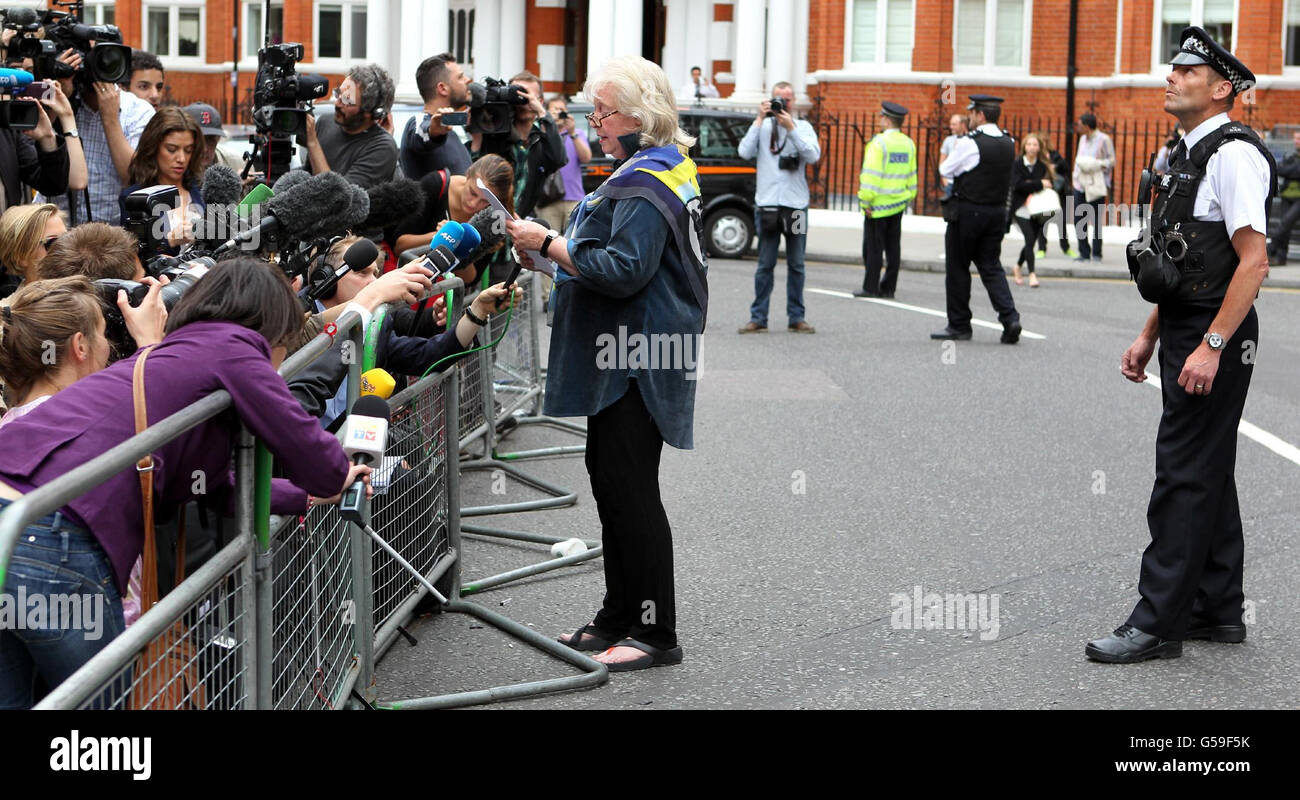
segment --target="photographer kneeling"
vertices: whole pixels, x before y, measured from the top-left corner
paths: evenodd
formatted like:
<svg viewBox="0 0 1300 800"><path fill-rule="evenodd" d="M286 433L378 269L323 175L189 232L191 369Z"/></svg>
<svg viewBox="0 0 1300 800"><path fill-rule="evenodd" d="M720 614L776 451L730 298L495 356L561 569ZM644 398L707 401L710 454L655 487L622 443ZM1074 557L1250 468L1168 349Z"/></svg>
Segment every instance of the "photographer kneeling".
<svg viewBox="0 0 1300 800"><path fill-rule="evenodd" d="M228 493L231 487L231 451L240 420L266 444L295 485L277 481L272 488L272 513L303 514L318 496L332 501L357 478L368 479L369 467L351 466L340 444L301 409L276 371L285 354L284 342L301 331L300 306L283 275L263 262L243 257L221 264L191 288L172 310L163 342L84 378L0 430L0 450L17 455L0 463L0 508L131 438L135 433L134 375L138 364L148 420L160 421L218 390L228 390L234 410L200 424L160 447L154 454L155 504L177 505L196 498L195 486ZM16 546L6 589L40 593L54 590L103 596L108 627L119 633L123 626L121 596L132 564L142 553L144 509L137 471L126 469L28 527ZM55 686L106 645L111 636L91 641L85 634L27 643L14 631L0 631L0 707L24 707L32 703L32 677L39 672L48 685ZM79 559L74 569L65 560L71 552Z"/></svg>

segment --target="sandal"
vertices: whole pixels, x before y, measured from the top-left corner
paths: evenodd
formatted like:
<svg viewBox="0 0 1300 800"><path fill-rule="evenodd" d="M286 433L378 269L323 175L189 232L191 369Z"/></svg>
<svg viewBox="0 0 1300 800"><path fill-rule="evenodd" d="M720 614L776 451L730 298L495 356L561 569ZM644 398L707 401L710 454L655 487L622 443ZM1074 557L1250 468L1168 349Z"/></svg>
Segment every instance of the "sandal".
<svg viewBox="0 0 1300 800"><path fill-rule="evenodd" d="M602 652L613 646L616 640L605 635L592 625L588 623L566 639L562 638L557 639L560 643L579 651L590 652ZM584 642L583 635L591 637Z"/></svg>
<svg viewBox="0 0 1300 800"><path fill-rule="evenodd" d="M657 648L631 638L625 638L607 649L611 650L617 647L630 647L641 651L643 655L630 661L606 663L608 670L612 672L635 671L657 666L674 665L680 664L683 659L683 649L679 646L666 650Z"/></svg>

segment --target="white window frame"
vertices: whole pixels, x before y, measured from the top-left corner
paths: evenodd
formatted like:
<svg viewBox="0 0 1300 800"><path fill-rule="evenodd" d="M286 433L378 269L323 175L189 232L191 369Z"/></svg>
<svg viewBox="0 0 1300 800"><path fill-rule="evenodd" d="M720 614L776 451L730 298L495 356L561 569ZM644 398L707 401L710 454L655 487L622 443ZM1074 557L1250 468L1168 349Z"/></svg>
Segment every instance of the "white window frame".
<svg viewBox="0 0 1300 800"><path fill-rule="evenodd" d="M886 61L888 22L888 0L876 0L877 4L876 12L877 28L883 34L877 37L875 58L870 61L853 61L854 0L845 0L845 33L844 60L845 68L883 66L900 67L910 69L912 61L911 53L906 61ZM911 0L912 6L910 27L912 50L914 52L916 41L916 17L918 0Z"/></svg>
<svg viewBox="0 0 1300 800"><path fill-rule="evenodd" d="M373 60L368 56L357 56L351 52L352 24L353 10L360 9L366 13L368 26L369 3L364 0L328 0L328 2L313 2L313 63L333 68L337 71L343 71L355 61L362 60ZM322 57L320 51L320 13L322 5L340 6L342 11L341 40L341 56Z"/></svg>
<svg viewBox="0 0 1300 800"><path fill-rule="evenodd" d="M1289 65L1285 63L1287 30L1287 18L1293 7L1300 7L1300 0L1284 0L1282 12L1282 23L1281 46L1283 53L1283 58L1281 74L1285 76L1300 76L1300 64L1293 65ZM1234 20L1234 35L1235 37L1236 27Z"/></svg>
<svg viewBox="0 0 1300 800"><path fill-rule="evenodd" d="M1169 71L1169 64L1163 60L1163 52L1161 38L1164 24L1163 17L1164 0L1153 0L1153 26L1151 47L1152 61L1151 69L1152 74L1167 75ZM1226 45L1230 52L1236 52L1240 30L1240 0L1233 0L1232 23L1232 42ZM1204 0L1191 0L1192 5L1190 25L1203 27L1204 19ZM1285 25L1283 25L1283 42L1285 42Z"/></svg>
<svg viewBox="0 0 1300 800"><path fill-rule="evenodd" d="M86 0L84 8L85 13L82 22L88 25L92 25L109 24L103 22L103 17L102 13L104 9L115 8L116 4L113 0ZM116 21L116 14L114 18Z"/></svg>
<svg viewBox="0 0 1300 800"><path fill-rule="evenodd" d="M1033 0L1024 0L1024 11L1022 19L1022 58L1020 65L1010 66L998 66L993 63L995 58L997 25L997 7L1000 0L986 0L984 35L984 59L982 64L959 64L957 58L959 5L963 0L954 0L952 32L953 73L968 74L977 72L1001 75L1025 75L1029 73L1032 48L1032 38Z"/></svg>
<svg viewBox="0 0 1300 800"><path fill-rule="evenodd" d="M265 37L268 21L264 19L261 26L255 31L251 31L250 13L255 7L258 12L264 11L264 0L242 0L241 5L240 30L240 44L241 48L240 59L241 68L244 64L249 64L255 69L257 57L256 52L261 48ZM283 16L285 4L283 0L272 0L272 8L279 7ZM250 43L247 37L255 34L256 38L251 56L247 51Z"/></svg>
<svg viewBox="0 0 1300 800"><path fill-rule="evenodd" d="M175 0L169 3L153 2L144 2L141 7L141 44L146 51L151 45L148 35L149 14L152 10L161 9L167 10L169 15L168 54L155 53L163 64L165 69L183 68L206 62L206 5L204 0ZM199 13L199 27L198 54L193 56L182 56L177 54L179 47L179 13L182 8L187 9L196 9Z"/></svg>

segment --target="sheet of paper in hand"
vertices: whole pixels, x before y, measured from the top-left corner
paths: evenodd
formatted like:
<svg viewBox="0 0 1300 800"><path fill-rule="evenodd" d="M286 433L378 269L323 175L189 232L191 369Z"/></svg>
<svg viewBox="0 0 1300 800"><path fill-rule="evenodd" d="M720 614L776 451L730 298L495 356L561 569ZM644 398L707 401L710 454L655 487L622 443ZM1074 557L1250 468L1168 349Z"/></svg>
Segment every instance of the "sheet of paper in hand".
<svg viewBox="0 0 1300 800"><path fill-rule="evenodd" d="M539 251L527 250L523 251L533 260L533 269L554 279L555 266L551 260L541 255ZM487 198L491 207L508 219L512 219L512 217L501 202L490 190L480 178L476 180L478 190Z"/></svg>

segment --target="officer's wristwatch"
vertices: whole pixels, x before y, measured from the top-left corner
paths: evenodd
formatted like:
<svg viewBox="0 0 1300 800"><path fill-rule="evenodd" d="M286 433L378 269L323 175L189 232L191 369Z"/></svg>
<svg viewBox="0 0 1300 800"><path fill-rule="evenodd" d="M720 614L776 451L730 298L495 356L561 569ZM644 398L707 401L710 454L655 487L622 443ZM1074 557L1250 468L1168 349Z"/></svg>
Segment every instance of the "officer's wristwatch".
<svg viewBox="0 0 1300 800"><path fill-rule="evenodd" d="M1225 341L1221 335L1217 333L1212 332L1204 334L1203 338L1204 340L1212 350L1219 351L1223 350L1225 345Z"/></svg>

